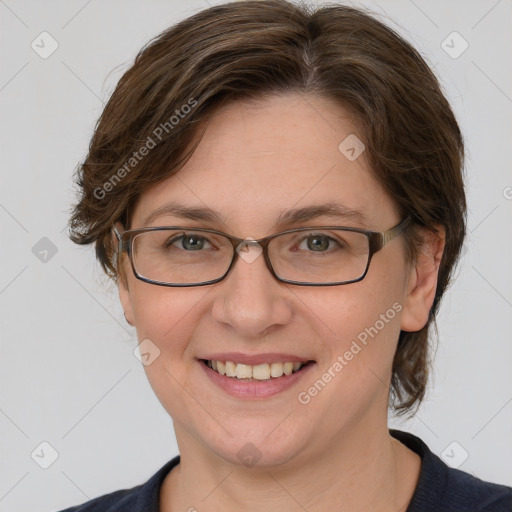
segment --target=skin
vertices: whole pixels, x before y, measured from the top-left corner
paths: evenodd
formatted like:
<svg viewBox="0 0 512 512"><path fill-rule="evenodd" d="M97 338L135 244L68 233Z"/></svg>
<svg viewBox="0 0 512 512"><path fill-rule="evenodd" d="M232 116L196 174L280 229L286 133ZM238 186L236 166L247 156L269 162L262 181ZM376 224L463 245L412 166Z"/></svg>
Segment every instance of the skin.
<svg viewBox="0 0 512 512"><path fill-rule="evenodd" d="M397 511L406 509L417 483L421 464L418 456L388 435L387 408L392 362L400 330L417 331L426 324L435 293L438 265L444 245L442 229L438 237L425 232L425 246L416 263L406 263L403 238L399 236L375 254L365 280L350 285L327 287L291 286L274 280L261 257L249 264L240 258L226 279L211 286L167 289L137 280L126 262L119 290L127 320L136 327L139 341L149 338L162 352L145 370L153 390L173 421L182 462L167 475L161 490L161 510L240 511L328 511ZM286 228L335 224L384 231L401 222L396 206L370 172L363 155L351 163L337 148L350 133L358 133L356 124L347 111L330 100L317 97L291 94L266 97L250 104L236 101L213 116L200 144L187 164L176 174L142 194L134 210L131 228L143 227L145 217L172 199L189 206L208 207L222 214L223 223L189 221L165 214L149 225L186 225L216 229L243 238L260 238L282 230L275 222L276 217L287 209L333 202L364 211L368 222L323 217ZM242 400L231 397L209 382L196 358L213 352L236 351L248 353L285 352L316 361L316 367L292 388L264 400ZM297 394L312 385L349 347L358 334L378 320L396 302L403 308L306 406L298 401ZM247 443L254 444L262 454L254 467L244 467L236 453Z"/></svg>

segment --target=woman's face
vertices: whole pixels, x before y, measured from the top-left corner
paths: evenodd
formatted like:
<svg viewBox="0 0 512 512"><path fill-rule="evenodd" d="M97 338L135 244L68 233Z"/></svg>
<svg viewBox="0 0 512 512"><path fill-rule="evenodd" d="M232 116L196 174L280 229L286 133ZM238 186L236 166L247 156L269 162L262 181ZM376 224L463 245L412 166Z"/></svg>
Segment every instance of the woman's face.
<svg viewBox="0 0 512 512"><path fill-rule="evenodd" d="M268 270L263 257L239 258L228 276L219 283L200 287L178 288L156 286L137 280L126 264L127 286L120 284L120 295L128 320L135 325L139 341L159 348L159 356L144 368L153 390L173 420L181 450L201 450L240 465L250 460L264 466L306 460L356 432L368 433L378 425L385 425L392 361L407 305L412 273L404 258L403 237L396 238L374 255L367 276L361 282L339 286L304 287L277 282ZM134 209L131 228L175 225L216 229L238 237L258 239L289 228L332 225L363 228L380 231L387 230L401 221L393 202L369 172L363 154L354 160L350 147L338 146L351 134L359 133L346 112L329 100L292 94L269 97L251 105L235 102L214 116L194 154L181 171L144 193ZM233 383L238 382L242 394L247 383L213 373L202 361L211 357L263 364L281 362L314 361L292 376L270 377L290 381L271 389L259 384L254 396L236 394ZM277 217L291 210L334 203L353 213L341 216L321 216L286 225L276 224ZM206 208L215 211L220 221L198 221L163 212L146 224L146 218L172 201L188 208Z"/></svg>

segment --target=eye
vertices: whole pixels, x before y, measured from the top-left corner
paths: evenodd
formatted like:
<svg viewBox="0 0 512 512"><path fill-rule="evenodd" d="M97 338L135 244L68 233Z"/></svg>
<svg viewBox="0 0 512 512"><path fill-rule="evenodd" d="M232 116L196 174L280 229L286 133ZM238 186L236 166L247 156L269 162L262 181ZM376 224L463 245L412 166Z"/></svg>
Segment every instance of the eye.
<svg viewBox="0 0 512 512"><path fill-rule="evenodd" d="M315 252L325 252L329 249L338 248L343 248L342 244L337 240L327 235L323 234L311 234L303 240L299 246L299 249L305 250L307 247L307 250ZM303 244L306 243L306 246Z"/></svg>
<svg viewBox="0 0 512 512"><path fill-rule="evenodd" d="M204 237L198 234L190 233L176 236L168 240L165 245L166 248L171 247L179 249L183 249L186 251L199 251L204 248L211 248L209 241Z"/></svg>

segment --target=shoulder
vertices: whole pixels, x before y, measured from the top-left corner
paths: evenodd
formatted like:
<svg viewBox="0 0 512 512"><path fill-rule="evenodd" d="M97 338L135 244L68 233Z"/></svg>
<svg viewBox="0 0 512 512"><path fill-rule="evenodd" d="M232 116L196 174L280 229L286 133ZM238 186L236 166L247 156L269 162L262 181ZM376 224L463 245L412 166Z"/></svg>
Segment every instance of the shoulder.
<svg viewBox="0 0 512 512"><path fill-rule="evenodd" d="M448 468L444 494L447 503L453 503L452 507L457 506L458 508L454 510L481 512L512 512L512 488L507 486L496 484L482 480L474 476L457 469Z"/></svg>
<svg viewBox="0 0 512 512"><path fill-rule="evenodd" d="M130 489L119 490L108 494L103 495L78 505L59 511L62 512L117 512L123 510L136 510L135 506L141 486L137 486Z"/></svg>
<svg viewBox="0 0 512 512"><path fill-rule="evenodd" d="M172 468L179 464L180 457L176 456L162 467L146 482L137 486L127 489L118 490L95 498L84 503L59 511L60 512L124 512L129 509L132 512L158 512L159 508L159 496L161 485L163 481Z"/></svg>
<svg viewBox="0 0 512 512"><path fill-rule="evenodd" d="M421 439L408 433L392 430L390 434L419 455L422 460L422 467L416 490L406 512L429 512L433 510L440 512L512 512L512 488L507 486L484 481L463 471L449 467L441 459L435 455Z"/></svg>

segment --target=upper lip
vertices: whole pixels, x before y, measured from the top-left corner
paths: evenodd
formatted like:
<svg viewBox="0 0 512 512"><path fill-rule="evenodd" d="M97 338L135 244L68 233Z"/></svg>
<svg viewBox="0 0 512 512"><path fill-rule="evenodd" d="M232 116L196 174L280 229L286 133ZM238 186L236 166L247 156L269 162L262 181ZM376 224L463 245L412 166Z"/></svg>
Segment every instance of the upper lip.
<svg viewBox="0 0 512 512"><path fill-rule="evenodd" d="M223 353L215 353L206 355L198 359L218 361L230 361L236 363L244 364L252 366L267 363L303 362L311 361L311 359L294 355L281 353L246 354L238 352L227 352Z"/></svg>

